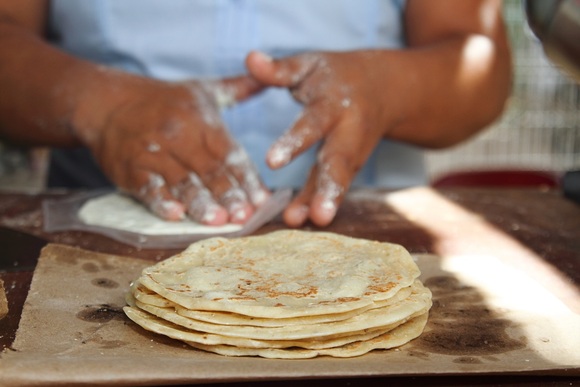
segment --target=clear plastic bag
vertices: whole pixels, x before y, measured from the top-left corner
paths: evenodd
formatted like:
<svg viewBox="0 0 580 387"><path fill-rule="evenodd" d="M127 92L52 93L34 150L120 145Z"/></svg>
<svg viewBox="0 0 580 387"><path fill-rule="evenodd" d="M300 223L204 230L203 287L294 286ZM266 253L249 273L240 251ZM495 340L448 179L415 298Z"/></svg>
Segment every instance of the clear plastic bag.
<svg viewBox="0 0 580 387"><path fill-rule="evenodd" d="M110 190L104 190L84 192L62 199L48 199L43 202L44 230L48 232L66 231L71 230L93 232L136 247L145 249L184 248L196 241L207 238L219 236L228 237L236 237L250 234L275 217L286 207L292 196L292 189L283 189L275 192L267 202L259 208L249 221L240 229L232 232L167 235L149 235L117 229L88 224L82 221L77 213L88 200L114 192Z"/></svg>

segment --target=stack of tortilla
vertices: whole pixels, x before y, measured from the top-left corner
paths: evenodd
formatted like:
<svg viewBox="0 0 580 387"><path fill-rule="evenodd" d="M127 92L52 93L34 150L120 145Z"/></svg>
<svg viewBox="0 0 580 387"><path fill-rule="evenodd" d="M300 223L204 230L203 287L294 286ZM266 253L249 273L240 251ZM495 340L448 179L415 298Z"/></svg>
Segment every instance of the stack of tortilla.
<svg viewBox="0 0 580 387"><path fill-rule="evenodd" d="M264 235L229 239L218 237L194 243L181 253L143 270L141 276L132 284L125 312L130 319L145 329L180 340L196 348L229 356L256 356L287 359L310 358L317 356L349 357L358 356L375 349L386 349L400 346L419 336L424 329L431 304L431 293L418 279L419 269L407 251L398 245L353 238L331 233L283 230Z"/></svg>

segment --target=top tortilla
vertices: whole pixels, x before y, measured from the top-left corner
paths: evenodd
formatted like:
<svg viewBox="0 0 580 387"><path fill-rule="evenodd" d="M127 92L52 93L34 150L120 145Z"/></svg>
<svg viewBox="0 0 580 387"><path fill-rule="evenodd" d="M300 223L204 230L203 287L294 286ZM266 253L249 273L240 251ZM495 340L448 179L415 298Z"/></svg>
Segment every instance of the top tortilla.
<svg viewBox="0 0 580 387"><path fill-rule="evenodd" d="M143 270L139 283L163 297L187 309L231 312L254 317L283 318L345 312L364 307L393 296L400 290L413 284L420 272L409 253L400 245L358 239L330 233L293 230L281 230L264 235L230 239L218 237L197 242L175 256Z"/></svg>

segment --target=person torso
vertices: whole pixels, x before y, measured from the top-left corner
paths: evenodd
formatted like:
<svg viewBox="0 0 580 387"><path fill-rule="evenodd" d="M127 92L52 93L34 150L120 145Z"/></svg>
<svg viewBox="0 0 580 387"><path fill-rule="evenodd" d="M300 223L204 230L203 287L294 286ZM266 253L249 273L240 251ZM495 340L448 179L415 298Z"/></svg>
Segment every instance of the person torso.
<svg viewBox="0 0 580 387"><path fill-rule="evenodd" d="M51 26L54 43L69 53L104 65L111 66L130 72L169 81L180 81L194 78L212 79L245 73L244 59L251 50L260 50L274 57L284 57L308 51L341 51L378 48L393 49L404 47L403 20L404 0L392 0L174 0L167 2L156 0L52 0ZM224 111L223 116L226 125L233 135L248 151L268 185L274 187L301 185L315 158L314 148L280 171L272 171L265 165L265 156L268 148L294 121L302 109L285 89L269 89L258 96ZM356 185L379 185L396 187L420 184L425 180L420 151L411 147L385 142L378 149L358 175Z"/></svg>

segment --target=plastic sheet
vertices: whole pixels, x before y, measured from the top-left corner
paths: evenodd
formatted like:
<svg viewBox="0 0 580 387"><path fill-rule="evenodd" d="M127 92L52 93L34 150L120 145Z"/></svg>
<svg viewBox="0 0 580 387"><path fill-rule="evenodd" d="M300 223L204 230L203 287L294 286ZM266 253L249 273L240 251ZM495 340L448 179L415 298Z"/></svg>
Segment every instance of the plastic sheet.
<svg viewBox="0 0 580 387"><path fill-rule="evenodd" d="M148 249L183 248L196 241L215 236L234 237L248 235L278 215L288 204L292 195L291 189L276 191L266 203L258 209L251 219L240 229L232 232L167 235L148 235L117 229L88 224L82 221L78 216L78 212L87 201L115 191L105 190L83 192L64 199L51 199L43 201L44 231L49 232L55 232L73 230L97 233L136 247Z"/></svg>

